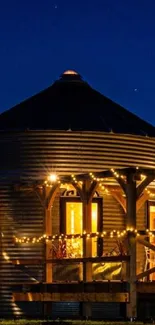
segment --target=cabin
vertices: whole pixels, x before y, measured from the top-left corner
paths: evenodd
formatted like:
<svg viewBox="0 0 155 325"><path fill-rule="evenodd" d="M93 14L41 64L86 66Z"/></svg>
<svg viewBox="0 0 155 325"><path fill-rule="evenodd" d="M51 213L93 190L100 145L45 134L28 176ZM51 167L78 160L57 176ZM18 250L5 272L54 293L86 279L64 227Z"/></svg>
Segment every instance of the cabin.
<svg viewBox="0 0 155 325"><path fill-rule="evenodd" d="M0 165L0 264L0 317L42 317L68 319L142 319L155 317L155 304L154 300L155 288L155 128L151 125L95 90L75 71L67 70L51 86L0 115L0 150L1 154Z"/></svg>

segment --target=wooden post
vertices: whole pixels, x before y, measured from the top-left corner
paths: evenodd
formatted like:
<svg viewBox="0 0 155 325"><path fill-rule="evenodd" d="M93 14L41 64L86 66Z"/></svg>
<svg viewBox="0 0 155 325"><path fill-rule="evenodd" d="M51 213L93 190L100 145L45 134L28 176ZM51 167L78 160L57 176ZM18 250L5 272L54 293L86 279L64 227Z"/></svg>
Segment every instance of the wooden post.
<svg viewBox="0 0 155 325"><path fill-rule="evenodd" d="M44 186L43 189L43 196L44 216L44 231L47 236L51 236L52 234L52 221L51 210L52 204L54 200L56 194L59 188L59 184L56 184L51 188ZM52 283L52 263L46 263L44 265L44 282L47 283ZM45 247L44 255L45 263L48 257L49 259L49 254L51 250L52 246L52 245L51 241L46 240ZM48 316L49 312L48 311L48 306L49 308L48 302L43 301L43 317L44 317ZM46 285L44 285L45 291L46 289Z"/></svg>
<svg viewBox="0 0 155 325"><path fill-rule="evenodd" d="M56 184L52 186L52 188L44 186L46 187L43 188L44 206L44 231L47 236L51 236L52 234L52 214L51 210L53 202L60 185L58 184ZM47 262L45 265L45 274L44 281L47 283L52 283L52 263L50 266ZM50 257L49 254L51 250L52 246L52 244L50 240L49 243L47 239L45 246L45 260Z"/></svg>
<svg viewBox="0 0 155 325"><path fill-rule="evenodd" d="M136 239L134 234L129 232L128 239L128 248L130 257L129 270L129 274L130 294L130 301L127 305L127 316L130 320L137 317L137 303L136 282ZM136 228L136 182L134 179L134 173L130 172L127 176L126 192L127 206L127 217L126 224L127 228Z"/></svg>
<svg viewBox="0 0 155 325"><path fill-rule="evenodd" d="M91 233L91 212L92 211L91 206L91 202L89 202L86 200L84 201L83 202L83 231L87 232L85 234ZM87 235L83 237L83 257L92 257L92 238L88 238ZM84 282L88 282L92 281L92 267L91 263L88 262L84 264L83 271L83 280Z"/></svg>
<svg viewBox="0 0 155 325"><path fill-rule="evenodd" d="M83 233L84 231L86 232L86 236L84 236L83 241L83 257L92 257L92 239L87 237L87 234L92 232L92 217L91 219L92 211L92 201L90 197L89 196L90 183L89 181L85 181L83 185L83 192L84 196L83 203ZM83 281L86 282L91 282L92 280L92 263L90 262L87 262L83 263ZM90 319L92 315L92 311L91 304L90 302L83 302L83 317L86 319Z"/></svg>
<svg viewBox="0 0 155 325"><path fill-rule="evenodd" d="M52 234L52 225L51 210L49 208L45 208L45 232L47 236L51 236ZM48 283L52 283L52 264L51 266L48 262L46 265L46 267L45 282ZM50 257L49 255L52 247L51 245L51 241L46 241L45 256L46 260Z"/></svg>

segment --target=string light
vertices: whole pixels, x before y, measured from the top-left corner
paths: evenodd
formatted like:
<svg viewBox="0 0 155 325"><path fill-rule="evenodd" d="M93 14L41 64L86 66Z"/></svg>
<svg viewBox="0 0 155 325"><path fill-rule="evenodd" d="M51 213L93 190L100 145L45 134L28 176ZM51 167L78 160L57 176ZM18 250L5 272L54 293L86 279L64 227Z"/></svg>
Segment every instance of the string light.
<svg viewBox="0 0 155 325"><path fill-rule="evenodd" d="M51 183L55 183L58 179L58 178L57 174L53 173L48 176L48 179Z"/></svg>
<svg viewBox="0 0 155 325"><path fill-rule="evenodd" d="M77 179L76 179L75 175L72 174L71 177L73 182L76 183L77 183Z"/></svg>
<svg viewBox="0 0 155 325"><path fill-rule="evenodd" d="M88 238L102 238L107 237L111 238L115 237L118 238L127 236L128 234L132 234L136 236L141 236L154 237L155 235L155 231L152 231L148 229L140 231L141 230L134 229L131 227L132 228L127 228L123 230L119 231L115 229L108 231L98 232L92 233L88 233L85 231L83 231L83 234L65 234L67 235L61 234L57 234L50 236L44 234L41 236L37 238L38 237L31 237L33 238L27 237L19 237L13 236L15 243L21 243L19 244L26 243L39 243L48 241L61 240L73 239Z"/></svg>
<svg viewBox="0 0 155 325"><path fill-rule="evenodd" d="M106 188L102 182L106 180L108 178L98 178L91 172L90 171L89 175L92 180L98 182L101 189L105 191L105 193L109 194L109 190L107 189ZM112 173L114 177L114 178L118 179L116 178L120 178L124 180L125 180L125 175L124 175L117 171L113 168L110 169L110 170ZM150 197L155 197L155 193L151 192L150 189L147 188L149 187L145 188L145 190ZM140 174L140 177L142 181L147 177L146 175L142 174ZM139 170L139 167L136 167L136 170Z"/></svg>
<svg viewBox="0 0 155 325"><path fill-rule="evenodd" d="M24 236L25 237L14 237L14 239L15 243L19 243L22 244L27 243L38 244L36 243L58 240L62 240L74 238L74 239L79 238L85 238L83 237L90 238L108 237L111 238L116 237L118 238L123 237L130 233L130 234L134 234L136 236L145 235L149 237L153 237L155 236L155 232L151 231L152 230L147 229L144 231L139 231L136 229L130 228L128 228L121 231L116 231L115 229L110 231L106 231L93 233L87 233L84 229L83 234L67 235L62 234L49 236L45 234L44 234L39 237L32 237L32 238ZM44 182L44 186L51 187L53 186L53 183L60 184L60 186L64 183L61 183L61 182L56 174L51 174ZM108 195L109 191L102 183L107 178L102 178L96 177L91 171L89 174L90 179L97 182L103 191L104 190ZM112 168L110 170L115 178L120 178L124 179L125 177L124 175ZM73 183L78 183L81 185L84 183L81 181L78 182L77 179L74 174L71 174L71 179ZM154 197L155 197L155 193L151 192L146 186L145 191L149 196ZM146 175L142 174L141 173L141 178L143 181L146 177ZM136 170L140 169L136 166Z"/></svg>
<svg viewBox="0 0 155 325"><path fill-rule="evenodd" d="M145 191L150 197L155 197L155 193L151 192L146 186Z"/></svg>
<svg viewBox="0 0 155 325"><path fill-rule="evenodd" d="M58 175L55 173L52 173L46 177L48 178L42 183L44 184L38 184L38 187L42 189L44 187L48 187L52 188L54 184L59 184L60 186L60 188L69 186L68 183L72 184L74 187L74 183L79 183L77 184L81 186L83 183L83 181L81 180L77 180L76 176L73 174L72 174L66 178L69 179L64 182L63 177L59 179ZM109 180L109 178L105 177L97 177L98 172L96 175L92 172L91 171L88 175L92 181L96 181L102 190L107 194L111 193L110 192L106 187L103 182ZM121 173L121 168L120 170L116 170L113 168L109 169L109 170L112 174L115 179L121 178L122 179L125 181L126 179L126 175ZM155 197L155 193L146 187L145 190L150 197ZM142 181L147 177L147 176L143 174L139 174ZM139 167L136 167L136 169L139 173Z"/></svg>

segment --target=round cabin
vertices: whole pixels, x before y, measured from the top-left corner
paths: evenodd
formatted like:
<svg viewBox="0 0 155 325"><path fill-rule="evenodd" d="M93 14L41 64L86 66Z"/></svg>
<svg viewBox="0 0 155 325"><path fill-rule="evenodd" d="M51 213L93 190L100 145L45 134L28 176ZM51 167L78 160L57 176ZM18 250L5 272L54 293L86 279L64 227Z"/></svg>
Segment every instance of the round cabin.
<svg viewBox="0 0 155 325"><path fill-rule="evenodd" d="M95 90L75 71L67 70L51 86L0 115L0 194L1 260L0 295L1 302L0 317L35 317L101 319L150 318L155 316L154 308L155 278L155 189L154 185L155 173L155 128L151 125Z"/></svg>

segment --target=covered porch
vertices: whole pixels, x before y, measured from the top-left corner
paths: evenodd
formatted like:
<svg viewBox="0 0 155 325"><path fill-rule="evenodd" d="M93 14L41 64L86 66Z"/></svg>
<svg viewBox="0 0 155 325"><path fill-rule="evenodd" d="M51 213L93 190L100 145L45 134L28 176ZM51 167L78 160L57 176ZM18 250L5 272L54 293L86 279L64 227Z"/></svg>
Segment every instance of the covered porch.
<svg viewBox="0 0 155 325"><path fill-rule="evenodd" d="M155 172L151 169L138 168L112 169L103 172L66 176L52 175L42 183L28 184L19 184L15 187L15 191L22 191L33 190L39 199L44 211L44 232L41 237L14 236L15 245L21 245L42 243L45 258L39 259L22 258L11 260L12 264L19 268L36 264L44 268L44 278L42 283L29 283L26 289L15 284L13 297L14 301L42 301L46 302L77 301L83 302L83 316L91 317L91 302L118 302L127 304L127 318L137 317L137 294L142 293L152 293L154 289L154 279L151 275L155 273L154 260L154 238L155 230L153 222L154 218L153 199L155 195L154 186ZM121 207L124 213L124 226L119 229L105 228L102 207L102 199L101 190L114 198ZM52 214L56 195L61 191L61 199L60 210L57 219L63 218L59 224L60 233L53 233ZM72 214L67 212L73 202L82 219L80 224L79 215L74 215L74 227L70 227L73 222ZM146 220L138 218L138 214L147 202L147 211L149 218L145 216ZM139 263L143 254L142 264ZM77 234L77 229L81 230Z"/></svg>

